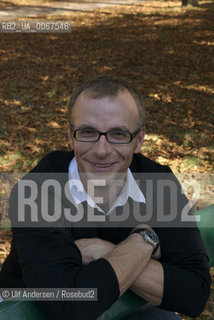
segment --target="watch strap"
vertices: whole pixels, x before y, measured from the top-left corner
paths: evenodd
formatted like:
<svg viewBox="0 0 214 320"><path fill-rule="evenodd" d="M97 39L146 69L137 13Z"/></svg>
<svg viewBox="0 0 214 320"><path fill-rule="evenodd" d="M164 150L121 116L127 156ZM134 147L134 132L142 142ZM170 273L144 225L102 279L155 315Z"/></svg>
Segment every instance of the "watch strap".
<svg viewBox="0 0 214 320"><path fill-rule="evenodd" d="M137 233L141 233L143 231L150 231L156 234L155 232L150 230L146 228L135 228L137 229L133 229L130 234ZM158 248L160 244L159 241L155 246L151 243L153 242L147 242L144 237L144 241L149 244L152 245L153 249L152 255L154 255L158 249ZM158 237L157 234L156 236Z"/></svg>

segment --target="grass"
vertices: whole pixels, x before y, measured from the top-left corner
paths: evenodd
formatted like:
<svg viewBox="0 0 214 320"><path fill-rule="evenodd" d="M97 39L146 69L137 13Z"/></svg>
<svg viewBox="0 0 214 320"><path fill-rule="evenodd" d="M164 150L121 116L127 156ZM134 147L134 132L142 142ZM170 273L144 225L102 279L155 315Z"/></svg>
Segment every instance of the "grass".
<svg viewBox="0 0 214 320"><path fill-rule="evenodd" d="M197 158L199 157L193 156L186 156L185 158L184 156L183 162L183 166L185 170L191 168L198 169L196 168L200 167L201 163L200 159Z"/></svg>

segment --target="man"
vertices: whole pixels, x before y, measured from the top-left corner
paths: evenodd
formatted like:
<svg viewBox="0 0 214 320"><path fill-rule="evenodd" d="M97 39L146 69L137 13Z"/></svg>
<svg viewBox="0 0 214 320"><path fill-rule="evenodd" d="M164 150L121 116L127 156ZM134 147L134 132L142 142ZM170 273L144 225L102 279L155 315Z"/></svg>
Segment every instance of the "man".
<svg viewBox="0 0 214 320"><path fill-rule="evenodd" d="M143 220L130 225L117 223L115 228L110 224L97 227L96 223L107 217L111 220L117 209L122 210L128 202L132 205L139 203L140 210L144 211L149 202L149 194L139 188L133 176L134 172L157 173L166 174L171 172L167 166L162 166L138 154L144 139L145 129L145 118L143 102L137 90L125 81L111 77L100 76L86 82L74 92L69 103L68 134L72 152L54 152L48 155L33 169L31 173L65 173L70 175L69 191L78 214L82 210L87 219L91 221L90 210L94 209L95 224L91 226L88 220L85 225L70 223L55 227L29 228L13 228L13 239L11 251L2 268L0 275L0 287L91 288L97 288L98 296L97 301L78 301L41 302L42 307L52 319L96 319L106 310L129 288L150 303L147 306L129 316L128 319L179 319L175 311L195 317L202 311L209 295L210 281L207 255L197 228L176 228L170 223L158 228L156 224L150 225ZM10 203L10 216L12 220L17 213L18 192L16 187L12 193ZM181 210L188 203L184 195L178 194L177 216L180 220ZM68 213L68 195L60 200L59 212ZM53 209L59 198L52 195L52 200L48 205ZM159 205L153 204L154 215L159 216ZM44 198L44 192L40 191L38 198ZM137 214L134 209L130 215ZM165 194L167 204L169 197ZM44 211L41 204L40 212ZM76 184L71 181L80 182Z"/></svg>

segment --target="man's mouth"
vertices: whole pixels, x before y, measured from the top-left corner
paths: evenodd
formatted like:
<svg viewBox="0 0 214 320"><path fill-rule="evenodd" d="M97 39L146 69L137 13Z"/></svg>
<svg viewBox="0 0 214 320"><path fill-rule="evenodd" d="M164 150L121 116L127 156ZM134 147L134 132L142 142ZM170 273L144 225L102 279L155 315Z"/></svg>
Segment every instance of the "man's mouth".
<svg viewBox="0 0 214 320"><path fill-rule="evenodd" d="M90 164L94 169L96 171L106 172L112 169L115 163L116 162L108 163L102 163L90 162Z"/></svg>
<svg viewBox="0 0 214 320"><path fill-rule="evenodd" d="M98 168L106 168L110 167L115 163L107 163L103 164L97 163L91 163L92 165Z"/></svg>

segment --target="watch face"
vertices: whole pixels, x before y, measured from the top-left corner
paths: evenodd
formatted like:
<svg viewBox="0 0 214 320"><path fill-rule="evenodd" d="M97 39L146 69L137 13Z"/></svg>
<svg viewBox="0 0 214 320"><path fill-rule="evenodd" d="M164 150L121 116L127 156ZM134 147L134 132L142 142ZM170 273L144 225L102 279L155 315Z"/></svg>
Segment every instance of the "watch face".
<svg viewBox="0 0 214 320"><path fill-rule="evenodd" d="M149 230L145 230L141 232L142 236L144 237L145 241L149 243L155 247L159 242L159 239L155 232L153 232Z"/></svg>

